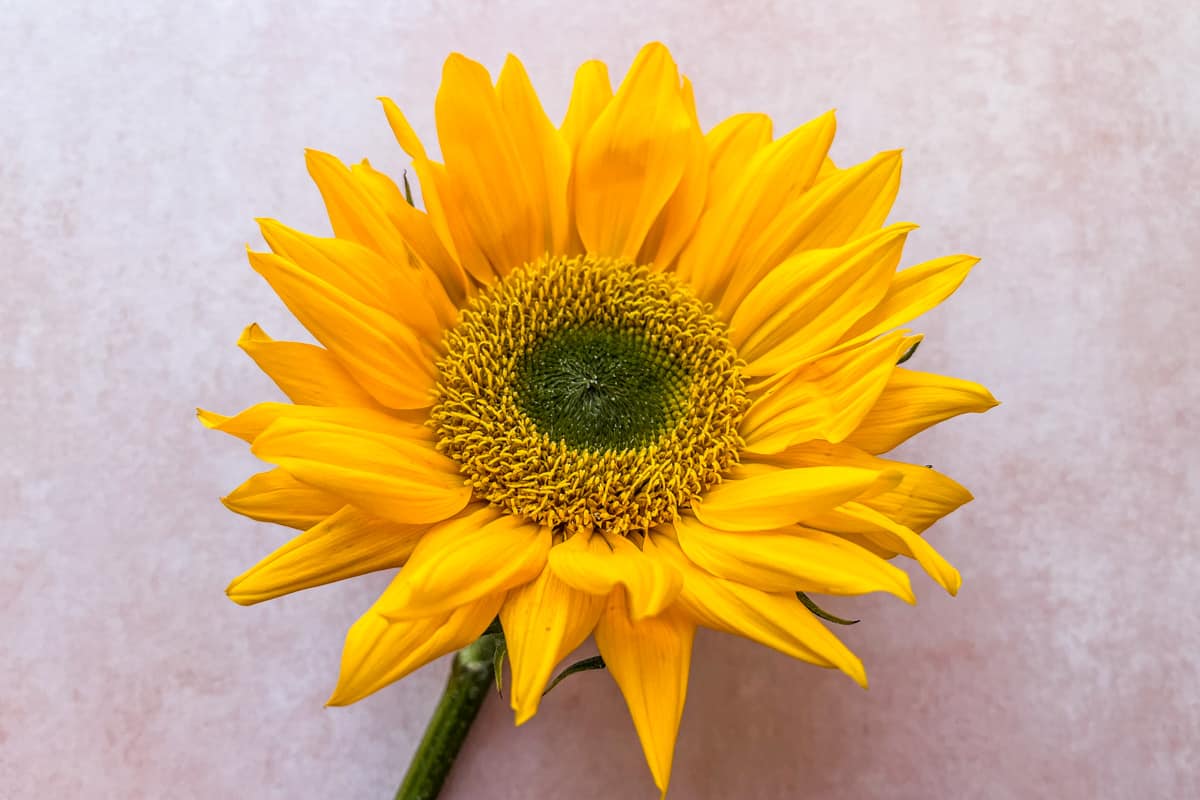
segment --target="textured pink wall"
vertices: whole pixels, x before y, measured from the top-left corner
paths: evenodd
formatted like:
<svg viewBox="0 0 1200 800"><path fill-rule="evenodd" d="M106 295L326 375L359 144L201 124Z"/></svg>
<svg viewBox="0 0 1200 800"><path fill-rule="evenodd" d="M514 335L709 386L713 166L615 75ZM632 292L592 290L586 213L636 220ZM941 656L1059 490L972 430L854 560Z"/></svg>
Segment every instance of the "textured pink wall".
<svg viewBox="0 0 1200 800"><path fill-rule="evenodd" d="M897 217L920 221L905 262L965 249L985 262L949 305L926 318L920 367L984 381L1006 404L985 417L957 420L906 445L903 455L960 477L980 498L931 533L967 581L954 601L918 574L919 607L871 598L836 605L865 621L844 635L867 661L872 690L725 636L701 635L672 787L675 798L1183 798L1200 796L1197 577L1200 573L1197 331L1200 327L1200 16L1190 4L995 2L953 4L718 2L565 4L561 3L323 3L302 12L295 3L125 5L19 3L0 17L0 227L3 279L0 360L0 603L0 797L58 798L390 797L444 679L440 663L350 709L322 709L336 672L343 632L385 581L381 575L241 610L221 594L228 579L281 541L284 533L228 515L216 501L255 467L244 449L195 425L193 404L229 411L275 395L232 342L255 319L277 336L298 330L242 257L258 214L321 231L321 205L303 170L305 145L394 169L403 162L373 97L390 93L427 137L442 57L457 48L497 68L508 49L522 56L553 114L561 113L574 64L600 56L622 71L642 41L663 38L695 82L705 122L742 110L767 110L783 130L836 105L842 127L833 155L844 163L896 145L908 148ZM446 797L654 797L626 711L608 677L594 672L568 681L528 726L514 730L502 702L488 702Z"/></svg>

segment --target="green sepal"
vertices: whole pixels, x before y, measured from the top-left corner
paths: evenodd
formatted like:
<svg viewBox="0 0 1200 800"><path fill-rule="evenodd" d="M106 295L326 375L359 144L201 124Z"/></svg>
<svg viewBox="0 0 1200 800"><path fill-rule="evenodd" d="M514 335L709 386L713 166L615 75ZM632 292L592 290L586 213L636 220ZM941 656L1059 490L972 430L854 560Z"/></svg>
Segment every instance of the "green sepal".
<svg viewBox="0 0 1200 800"><path fill-rule="evenodd" d="M897 362L897 365L903 364L915 355L922 341L918 340L903 354Z"/></svg>
<svg viewBox="0 0 1200 800"><path fill-rule="evenodd" d="M405 198L409 205L415 207L415 205L411 188L407 175L407 171L403 171L402 178Z"/></svg>
<svg viewBox="0 0 1200 800"><path fill-rule="evenodd" d="M576 662L562 670L550 683L543 693L543 697L547 694L563 680L567 677L578 672L605 669L605 662L601 656L593 656Z"/></svg>
<svg viewBox="0 0 1200 800"><path fill-rule="evenodd" d="M500 640L497 642L493 656L493 668L495 679L496 690L499 695L503 697L503 670L504 662L507 652L506 640L501 636Z"/></svg>
<svg viewBox="0 0 1200 800"><path fill-rule="evenodd" d="M848 620L833 615L823 610L803 592L796 592L796 596L807 609L816 616L820 618L839 625L850 625L857 624L861 620Z"/></svg>

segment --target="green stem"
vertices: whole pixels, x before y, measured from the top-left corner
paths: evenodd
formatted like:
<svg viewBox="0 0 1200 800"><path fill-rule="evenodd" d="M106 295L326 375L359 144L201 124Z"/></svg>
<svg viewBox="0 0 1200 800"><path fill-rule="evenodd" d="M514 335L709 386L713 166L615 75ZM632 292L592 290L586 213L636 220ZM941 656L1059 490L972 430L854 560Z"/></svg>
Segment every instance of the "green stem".
<svg viewBox="0 0 1200 800"><path fill-rule="evenodd" d="M487 634L455 655L446 687L394 800L436 800L457 755L493 683L493 656L499 636Z"/></svg>

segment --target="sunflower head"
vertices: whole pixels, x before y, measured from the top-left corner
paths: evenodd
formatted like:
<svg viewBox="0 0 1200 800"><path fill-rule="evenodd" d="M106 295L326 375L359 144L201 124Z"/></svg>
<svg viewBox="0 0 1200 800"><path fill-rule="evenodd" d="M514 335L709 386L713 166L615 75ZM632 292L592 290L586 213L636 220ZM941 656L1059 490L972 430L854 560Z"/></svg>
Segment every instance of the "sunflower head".
<svg viewBox="0 0 1200 800"><path fill-rule="evenodd" d="M419 181L424 208L366 161L348 167L329 155L309 152L308 167L327 205L334 236L316 238L267 219L261 227L269 249L249 259L320 344L275 341L252 325L238 342L291 400L263 403L231 417L201 411L203 423L245 440L272 468L249 479L223 500L239 514L304 530L228 587L235 602L249 603L376 570L401 567L391 585L349 632L332 704L352 703L478 637L498 616L512 667L511 700L519 723L533 716L554 666L591 635L626 699L656 784L665 792L687 683L693 634L698 625L741 635L817 665L838 668L865 686L863 666L796 595L887 592L912 602L909 578L888 560L909 557L952 594L960 576L921 536L932 523L971 498L963 487L935 471L880 456L933 423L996 404L982 385L900 367L920 339L900 328L953 293L976 260L954 255L898 270L911 224L884 225L899 184L900 155L889 152L841 169L827 157L835 126L830 113L777 138L764 114L738 114L705 131L697 119L690 86L662 45L645 46L615 92L601 62L581 66L563 123L548 120L520 62L510 56L495 82L481 65L455 54L446 63L435 111L443 161L434 162L396 105L384 100L385 114Z"/></svg>

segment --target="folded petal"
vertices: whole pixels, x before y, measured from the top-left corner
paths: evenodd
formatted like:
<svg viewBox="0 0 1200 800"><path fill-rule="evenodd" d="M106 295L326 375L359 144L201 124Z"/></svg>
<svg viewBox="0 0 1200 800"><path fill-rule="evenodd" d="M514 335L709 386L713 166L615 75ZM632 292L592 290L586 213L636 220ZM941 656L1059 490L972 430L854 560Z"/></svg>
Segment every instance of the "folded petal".
<svg viewBox="0 0 1200 800"><path fill-rule="evenodd" d="M301 590L380 570L398 567L403 564L428 526L393 523L347 506L278 549L231 583L225 593L239 605L250 605Z"/></svg>
<svg viewBox="0 0 1200 800"><path fill-rule="evenodd" d="M783 467L801 467L839 465L899 473L902 477L901 481L888 491L873 494L858 501L916 532L920 533L937 521L972 499L971 493L952 479L928 467L879 458L846 443L809 442L770 456L753 455L752 458Z"/></svg>
<svg viewBox="0 0 1200 800"><path fill-rule="evenodd" d="M839 248L806 252L789 259L770 272L749 294L733 315L729 334L740 355L749 362L744 373L753 376L769 375L794 366L836 344L845 332L865 314L875 307L885 293L900 257L907 235L915 226L908 224L898 224Z"/></svg>
<svg viewBox="0 0 1200 800"><path fill-rule="evenodd" d="M750 290L774 267L790 257L807 250L838 247L880 229L887 216L899 186L901 159L899 150L880 154L864 163L845 170L838 170L831 176L814 184L811 189L791 202L767 223L747 246L728 282L721 290L717 311L725 320L730 317Z"/></svg>
<svg viewBox="0 0 1200 800"><path fill-rule="evenodd" d="M691 283L698 295L716 303L727 285L740 280L744 271L743 256L760 234L783 209L799 198L811 187L834 136L836 125L833 113L829 112L758 150L744 171L702 217L693 236L680 256L678 273Z"/></svg>
<svg viewBox="0 0 1200 800"><path fill-rule="evenodd" d="M468 508L462 513L430 528L417 545L400 576L390 604L380 607L380 613L389 619L410 619L446 613L459 606L533 580L544 568L551 541L551 529L505 513L492 506L480 504Z"/></svg>
<svg viewBox="0 0 1200 800"><path fill-rule="evenodd" d="M464 485L456 463L436 452L429 441L408 435L403 427L382 424L372 427L282 417L255 439L251 451L260 458L283 468L300 480L344 498L350 504L396 522L417 524L437 522L449 518L461 510L471 498L471 488Z"/></svg>
<svg viewBox="0 0 1200 800"><path fill-rule="evenodd" d="M510 54L506 59L496 84L496 91L521 167L530 185L531 197L535 205L535 214L541 215L545 223L543 246L546 251L557 254L564 251L568 234L568 198L567 189L571 166L572 148L546 115L524 68L519 60Z"/></svg>
<svg viewBox="0 0 1200 800"><path fill-rule="evenodd" d="M961 585L961 577L957 570L917 533L864 503L850 502L805 521L806 525L836 533L850 533L860 535L886 550L913 558L920 564L924 571L950 594L956 595Z"/></svg>
<svg viewBox="0 0 1200 800"><path fill-rule="evenodd" d="M243 332L237 343L294 403L304 405L379 408L379 404L355 380L330 352L320 347L305 343L273 340L256 324L251 324Z"/></svg>
<svg viewBox="0 0 1200 800"><path fill-rule="evenodd" d="M536 579L510 590L499 615L503 627L512 673L510 694L517 725L523 724L536 713L545 687L556 665L590 635L606 602L605 597L577 590L558 578L547 564Z"/></svg>
<svg viewBox="0 0 1200 800"><path fill-rule="evenodd" d="M355 702L402 678L433 660L462 648L476 640L492 622L504 599L504 594L488 596L456 609L450 614L412 620L389 622L378 613L378 608L391 602L392 590L390 586L373 607L350 628L344 647L338 684L326 705L341 706Z"/></svg>
<svg viewBox="0 0 1200 800"><path fill-rule="evenodd" d="M853 431L873 406L883 389L900 355L910 346L902 331L864 345L822 358L796 369L781 381L774 384L755 400L743 419L740 431L749 451L761 453L778 452L795 443L818 439L838 443Z"/></svg>
<svg viewBox="0 0 1200 800"><path fill-rule="evenodd" d="M391 315L365 304L289 260L275 255L250 252L251 266L264 277L300 322L337 357L339 361L369 393L384 405L400 409L423 408L432 404L432 390L436 377L435 354L413 329Z"/></svg>
<svg viewBox="0 0 1200 800"><path fill-rule="evenodd" d="M727 531L762 531L783 527L857 497L877 483L881 478L891 479L887 473L849 467L814 467L794 469L772 469L741 479L728 480L709 489L702 499L693 504L692 513L705 524Z"/></svg>
<svg viewBox="0 0 1200 800"><path fill-rule="evenodd" d="M677 604L701 625L747 638L790 656L819 666L840 669L866 689L866 675L861 661L809 611L801 604L794 593L768 593L741 583L716 577L695 565L669 536L652 535L647 548L661 552L675 564L684 575L684 585Z"/></svg>
<svg viewBox="0 0 1200 800"><path fill-rule="evenodd" d="M595 632L596 643L608 669L624 696L656 785L665 796L669 782L676 739L686 697L695 624L683 614L670 610L659 616L638 620L631 618L623 590L617 589L611 593Z"/></svg>
<svg viewBox="0 0 1200 800"><path fill-rule="evenodd" d="M577 229L587 252L635 260L652 225L676 190L692 158L695 124L684 102L678 72L666 48L656 43L643 47L612 101L607 104L585 135L579 147L573 175L574 212Z"/></svg>
<svg viewBox="0 0 1200 800"><path fill-rule="evenodd" d="M857 322L844 336L849 340L867 340L912 320L935 307L948 297L960 286L979 259L973 256L957 255L935 259L900 271L894 276L887 292L877 306Z"/></svg>
<svg viewBox="0 0 1200 800"><path fill-rule="evenodd" d="M282 469L277 468L254 475L222 499L222 503L230 510L258 521L279 524L298 529L307 529L321 522L341 509L344 504L341 498L300 482Z"/></svg>
<svg viewBox="0 0 1200 800"><path fill-rule="evenodd" d="M661 613L673 601L680 591L682 579L678 571L662 560L647 555L628 539L622 536L595 532L581 532L552 548L549 555L550 568L558 578L574 588L595 595L606 596L621 585L629 592L629 605L636 620Z"/></svg>
<svg viewBox="0 0 1200 800"><path fill-rule="evenodd" d="M712 574L769 592L801 591L840 595L856 595L879 591L890 593L910 603L915 602L907 575L881 558L833 534L799 526L758 533L721 531L685 514L673 524L680 546L689 559Z"/></svg>
<svg viewBox="0 0 1200 800"><path fill-rule="evenodd" d="M896 368L893 372L875 404L845 441L870 453L884 453L929 427L964 413L982 413L998 405L997 401L985 387L977 383L947 376Z"/></svg>

